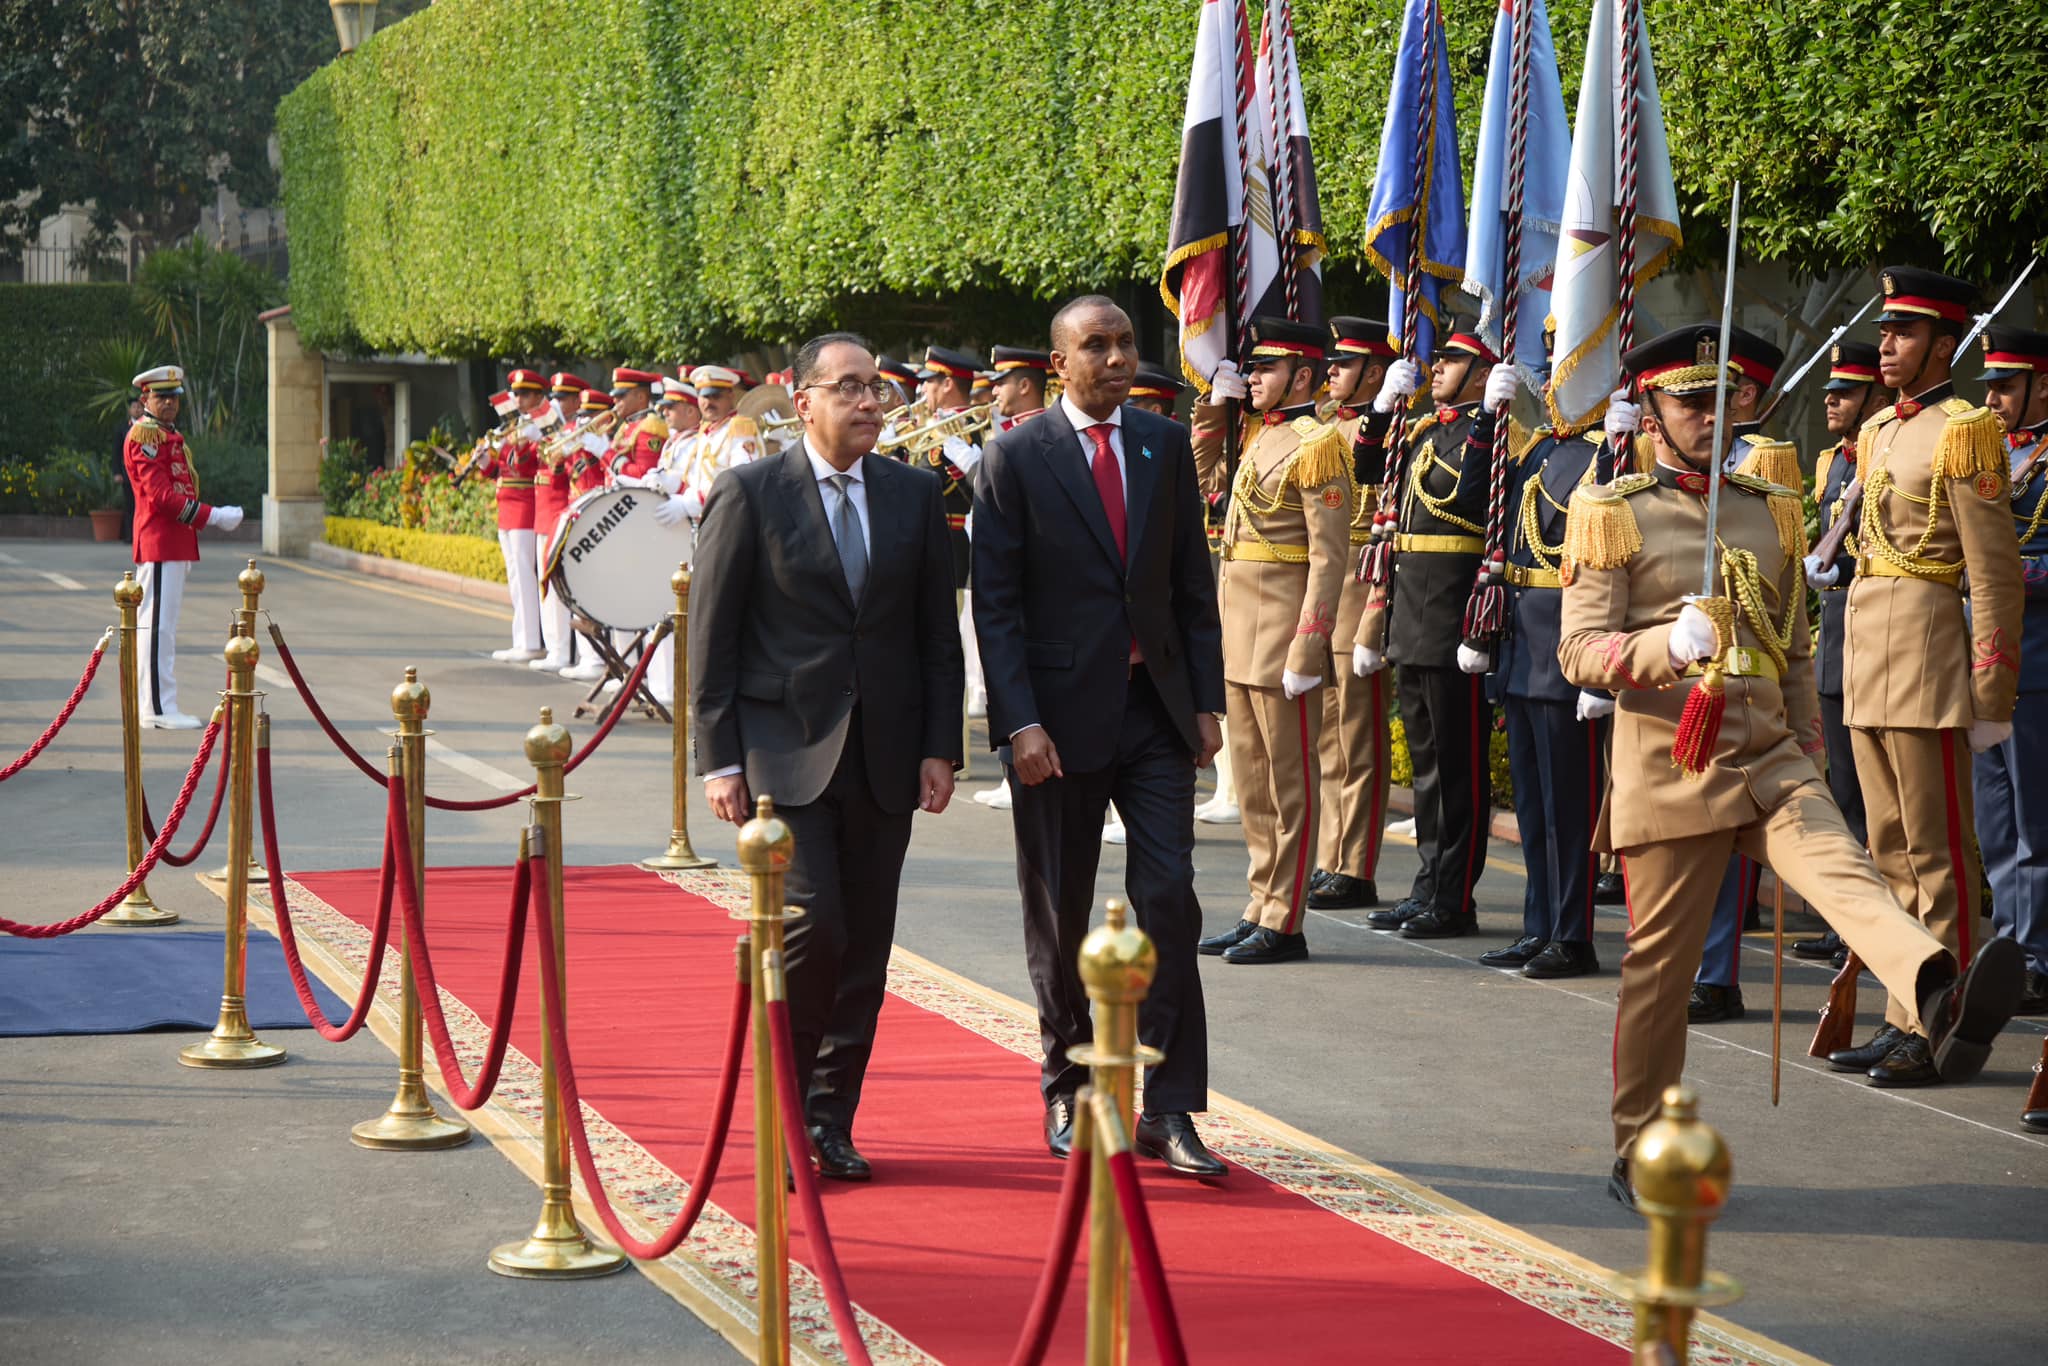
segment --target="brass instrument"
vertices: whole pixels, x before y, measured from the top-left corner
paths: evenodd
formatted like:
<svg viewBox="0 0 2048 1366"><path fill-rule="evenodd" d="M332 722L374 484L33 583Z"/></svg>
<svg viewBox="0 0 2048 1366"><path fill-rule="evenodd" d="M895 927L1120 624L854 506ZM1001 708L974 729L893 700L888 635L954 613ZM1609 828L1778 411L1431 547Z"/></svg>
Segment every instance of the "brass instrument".
<svg viewBox="0 0 2048 1366"><path fill-rule="evenodd" d="M455 464L451 476L453 482L460 483L468 478L485 452L499 450L515 427L518 420L516 416L479 437L461 461Z"/></svg>
<svg viewBox="0 0 2048 1366"><path fill-rule="evenodd" d="M935 465L939 462L939 453L947 440L956 437L966 439L987 430L993 423L993 404L981 404L929 420L908 430L885 431L877 444L878 451L914 460L924 458Z"/></svg>
<svg viewBox="0 0 2048 1366"><path fill-rule="evenodd" d="M559 464L571 454L575 446L587 435L608 435L619 421L616 409L607 409L586 418L580 414L575 422L569 424L559 433L545 439L540 447L539 454L542 463L551 468Z"/></svg>
<svg viewBox="0 0 2048 1366"><path fill-rule="evenodd" d="M802 423L795 413L793 400L785 387L778 384L764 384L747 393L736 405L736 412L754 422L762 443L762 454L770 454L787 448L801 437Z"/></svg>

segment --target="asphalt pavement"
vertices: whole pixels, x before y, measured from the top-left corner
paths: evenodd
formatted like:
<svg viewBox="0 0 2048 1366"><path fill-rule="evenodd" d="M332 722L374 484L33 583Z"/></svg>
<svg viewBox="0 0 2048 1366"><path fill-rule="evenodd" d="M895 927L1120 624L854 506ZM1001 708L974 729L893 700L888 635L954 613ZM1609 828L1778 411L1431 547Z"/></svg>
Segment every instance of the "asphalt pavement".
<svg viewBox="0 0 2048 1366"><path fill-rule="evenodd" d="M579 1352L620 1361L734 1361L732 1349L639 1275L548 1287L499 1279L482 1268L490 1246L524 1233L538 1207L536 1189L486 1143L433 1155L380 1156L350 1146L347 1125L381 1111L392 1086L389 1052L367 1037L339 1047L292 1030L286 1067L237 1074L176 1067L177 1035L0 1040L0 1131L9 1198L0 1202L0 1338L10 1359L44 1362L543 1361ZM1820 1357L1840 1362L2035 1362L2048 1325L2048 1141L2016 1123L2044 1022L2016 1021L1976 1082L1915 1092L1880 1092L1804 1057L1829 972L1788 960L1783 1103L1771 1107L1768 938L1745 952L1746 1019L1692 1030L1687 1074L1734 1153L1735 1194L1711 1235L1710 1262L1748 1287L1727 1318ZM1363 912L1311 913L1309 963L1250 969L1204 960L1213 1088L1581 1256L1626 1269L1645 1257L1643 1222L1606 1197L1610 1047L1623 916L1599 918L1600 976L1543 984L1477 965L1476 953L1516 937L1523 889L1519 849L1495 842L1480 888L1480 935L1420 944L1363 928ZM592 723L568 719L581 687L487 658L509 635L501 608L297 561L263 559L265 599L323 704L360 749L381 756L392 688L412 664L431 690L437 791L472 798L530 777L520 740L546 705L582 740ZM41 922L76 914L122 876L119 711L109 671L48 754L0 790L1 915ZM970 979L1028 1001L1008 817L967 799L997 776L983 750L949 812L917 818L899 921L899 943ZM111 590L127 562L124 547L0 540L0 747L10 759L55 714L112 612ZM382 800L313 727L260 632L283 841L291 867L367 867L377 858ZM668 727L630 717L569 786L583 798L565 809L568 858L582 864L630 862L665 847L670 807ZM186 710L210 709L240 560L211 546L187 587L178 681ZM431 813L429 859L436 864L510 864L520 815ZM1237 827L1197 826L1199 890L1211 930L1233 923L1243 903L1243 842ZM197 927L221 924L221 902L183 873L158 873L151 892ZM167 795L192 756L192 735L145 732L149 790ZM735 837L696 802L691 827L698 850L731 864ZM1411 846L1388 839L1378 885L1392 901L1415 871ZM1098 890L1119 891L1123 852L1105 847ZM1883 994L1865 978L1859 1036L1875 1026Z"/></svg>

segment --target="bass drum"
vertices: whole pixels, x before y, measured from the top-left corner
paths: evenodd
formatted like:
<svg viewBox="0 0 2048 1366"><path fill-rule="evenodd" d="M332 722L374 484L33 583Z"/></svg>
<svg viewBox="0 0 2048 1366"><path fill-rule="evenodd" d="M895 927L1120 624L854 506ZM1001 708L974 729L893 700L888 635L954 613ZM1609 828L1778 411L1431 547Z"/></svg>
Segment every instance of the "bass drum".
<svg viewBox="0 0 2048 1366"><path fill-rule="evenodd" d="M676 600L670 580L677 567L690 559L692 536L687 520L665 527L655 520L654 510L666 500L663 494L630 487L594 489L578 497L560 520L548 562L548 581L553 591L561 592L572 610L600 626L621 631L650 630L669 618Z"/></svg>

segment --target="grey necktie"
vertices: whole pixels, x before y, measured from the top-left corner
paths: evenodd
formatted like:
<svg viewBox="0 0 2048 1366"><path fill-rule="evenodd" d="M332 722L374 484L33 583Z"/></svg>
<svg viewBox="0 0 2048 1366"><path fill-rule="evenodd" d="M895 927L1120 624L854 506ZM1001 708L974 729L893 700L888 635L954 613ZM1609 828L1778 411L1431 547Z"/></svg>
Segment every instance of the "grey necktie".
<svg viewBox="0 0 2048 1366"><path fill-rule="evenodd" d="M856 603L860 602L868 571L868 557L859 515L851 500L850 490L854 480L850 474L841 473L830 476L828 481L838 494L831 525L841 564L851 596Z"/></svg>

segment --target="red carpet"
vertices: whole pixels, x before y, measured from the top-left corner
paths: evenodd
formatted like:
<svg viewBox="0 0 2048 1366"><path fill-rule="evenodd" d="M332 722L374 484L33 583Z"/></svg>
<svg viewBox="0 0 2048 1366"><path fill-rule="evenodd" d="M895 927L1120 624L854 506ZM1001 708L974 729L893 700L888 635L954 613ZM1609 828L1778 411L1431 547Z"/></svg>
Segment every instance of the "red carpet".
<svg viewBox="0 0 2048 1366"><path fill-rule="evenodd" d="M854 1300L948 1366L1006 1361L1027 1306L1048 1238L1061 1168L1043 1153L1034 1064L948 1018L891 995L885 1008L856 1136L879 1173L866 1188L826 1183L827 1212ZM1622 1361L1626 1353L1590 1333L1242 1169L1220 1191L1166 1179L1145 1166L1148 1199L1193 1360L1204 1363ZM725 911L635 868L572 869L567 892L571 1037L584 1099L675 1171L687 1174L699 1154L733 971L732 944L741 927ZM491 1008L510 877L505 869L446 869L429 873L427 913L440 983L473 1007ZM749 1084L742 1079L738 1121L712 1201L751 1224ZM367 922L374 909L374 872L295 873L295 880L351 918ZM1077 1268L1050 1360L1079 1360L1085 1273ZM514 1047L539 1058L535 966L529 962ZM1134 1295L1134 1358L1152 1360L1149 1329Z"/></svg>

